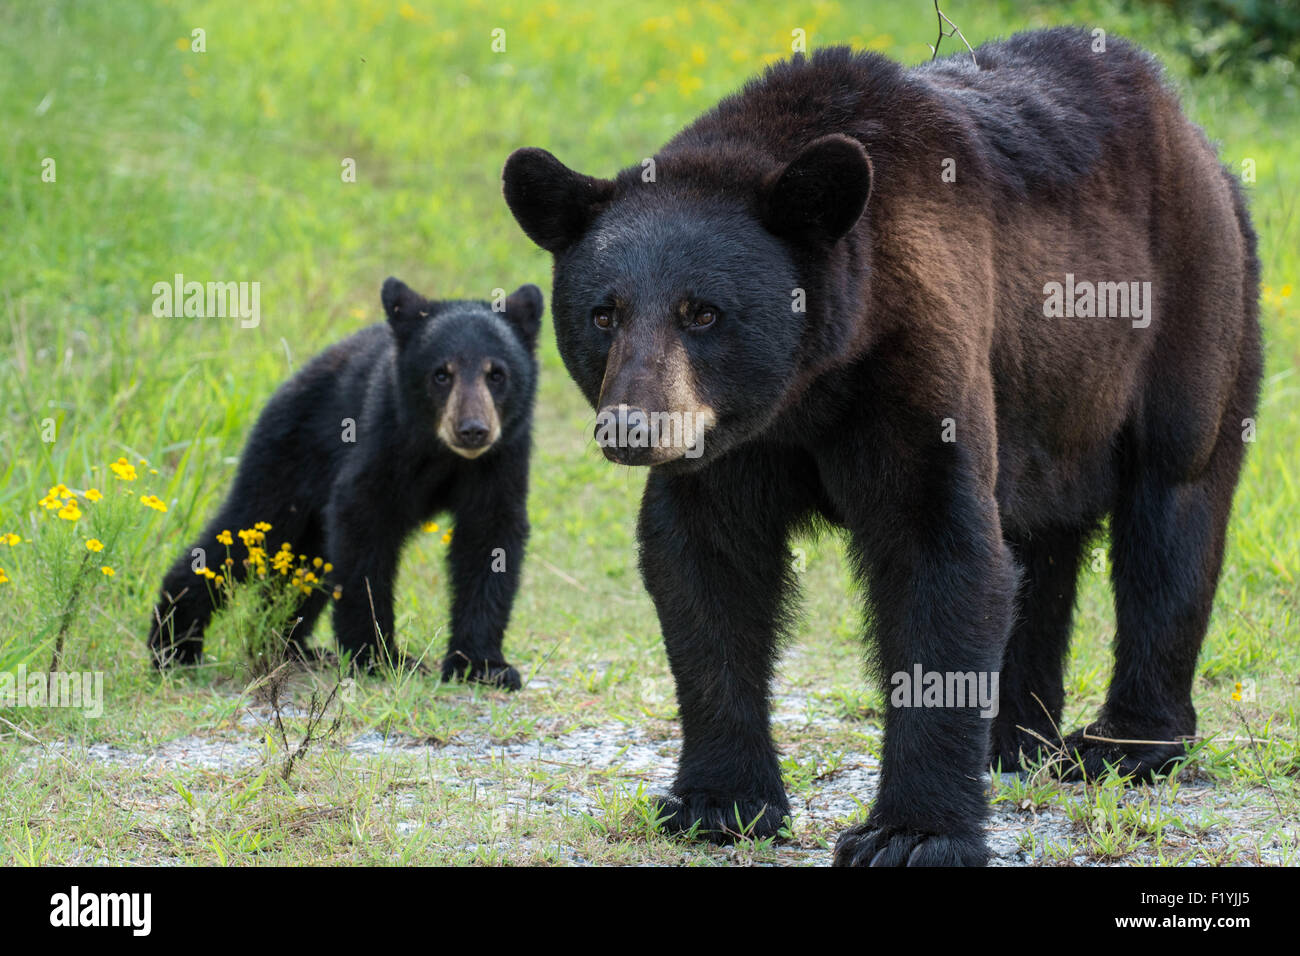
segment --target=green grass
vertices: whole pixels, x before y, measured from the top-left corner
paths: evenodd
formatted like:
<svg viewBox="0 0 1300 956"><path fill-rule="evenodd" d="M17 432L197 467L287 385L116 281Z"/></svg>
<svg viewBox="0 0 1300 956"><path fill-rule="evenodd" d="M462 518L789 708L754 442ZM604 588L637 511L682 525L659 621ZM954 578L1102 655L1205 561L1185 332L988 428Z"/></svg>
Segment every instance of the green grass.
<svg viewBox="0 0 1300 956"><path fill-rule="evenodd" d="M548 288L549 259L522 236L500 197L499 168L513 147L541 144L578 169L603 175L647 155L686 122L789 48L792 29L806 29L810 45L847 42L916 63L936 33L930 3L453 3L179 4L158 2L12 4L0 7L0 340L0 528L29 540L0 550L0 668L49 662L68 589L38 557L50 533L36 503L54 483L111 489L108 461L148 459L135 486L168 502L166 514L145 509L101 557L117 575L94 578L65 629L63 667L107 672L104 717L33 709L0 711L0 862L187 862L762 863L812 860L862 806L829 804L826 787L852 777L878 755L880 696L862 681L859 615L839 540L804 541L803 618L776 691L790 704L776 730L793 803L807 811L791 842L720 849L658 837L645 800L646 763L590 766L518 753L624 727L661 777L675 761L675 703L655 617L636 573L633 519L645 473L609 466L589 439L592 419L545 331L530 508L534 535L506 650L533 683L517 698L408 676L362 682L341 706L339 730L279 780L283 750L245 679L233 624L213 631L209 665L190 677L154 677L143 645L147 614L163 571L223 495L251 423L276 385L320 348L379 318L378 285L391 273L433 297L477 297L530 280ZM1204 125L1232 167L1253 159L1259 181L1249 189L1263 259L1268 363L1258 428L1238 492L1229 551L1194 694L1206 741L1185 773L1201 796L1035 784L1030 803L1069 808L1074 845L1052 845L1047 860L1205 860L1168 817L1201 801L1227 800L1252 815L1246 839L1212 852L1217 862L1252 860L1297 815L1300 519L1296 448L1300 446L1300 296L1282 294L1300 281L1300 100L1283 74L1246 89L1210 75L1189 86L1176 57L1167 61L1190 114ZM946 5L972 43L1025 28L1066 22L1100 26L1168 55L1177 28L1157 6L1128 15L1106 2ZM1093 714L1105 694L1113 620L1105 574L1085 575L1068 678L1068 727ZM444 645L448 605L439 536L423 535L406 552L397 626L409 648L435 657ZM193 279L260 281L262 323L153 317L151 285L179 272ZM168 751L180 741L226 741L247 763L215 769L167 759L142 766L103 757ZM362 753L345 744L384 737L440 745ZM1236 681L1254 681L1254 702L1230 700ZM313 681L301 677L290 690L304 708ZM189 51L193 28L206 30L206 53ZM492 29L506 29L506 52L492 52ZM357 182L341 181L343 160L356 160ZM41 181L44 158L55 159L57 182ZM289 718L288 743L303 733L302 718Z"/></svg>

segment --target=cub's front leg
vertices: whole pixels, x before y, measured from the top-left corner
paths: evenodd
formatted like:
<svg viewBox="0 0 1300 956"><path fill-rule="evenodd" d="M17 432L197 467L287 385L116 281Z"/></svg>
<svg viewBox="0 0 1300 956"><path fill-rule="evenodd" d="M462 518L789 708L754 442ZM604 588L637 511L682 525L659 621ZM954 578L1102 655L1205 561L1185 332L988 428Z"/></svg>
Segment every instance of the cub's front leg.
<svg viewBox="0 0 1300 956"><path fill-rule="evenodd" d="M529 528L525 504L527 495L527 457L517 453L486 458L472 466L473 474L458 486L453 504L455 523L448 556L452 582L451 638L442 667L443 680L464 679L518 691L522 684L518 671L505 660L502 645L519 584Z"/></svg>

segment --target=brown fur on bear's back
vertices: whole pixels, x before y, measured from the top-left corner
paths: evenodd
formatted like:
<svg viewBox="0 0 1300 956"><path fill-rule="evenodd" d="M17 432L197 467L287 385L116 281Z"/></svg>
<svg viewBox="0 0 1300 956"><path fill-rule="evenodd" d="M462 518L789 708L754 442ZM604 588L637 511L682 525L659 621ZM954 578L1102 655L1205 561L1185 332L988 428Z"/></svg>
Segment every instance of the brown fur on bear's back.
<svg viewBox="0 0 1300 956"><path fill-rule="evenodd" d="M1153 58L1115 37L1097 54L1088 32L1054 29L980 47L978 70L964 53L906 71L883 57L834 48L779 64L676 136L658 155L662 180L744 197L814 138L840 132L862 141L873 163L873 186L866 213L822 272L836 303L806 334L810 377L851 362L888 337L893 364L909 379L909 400L937 416L967 405L960 390L991 390L997 421L962 423L998 447L996 477L1005 519L1012 528L1054 520L1053 503L1068 500L1084 511L1103 512L1112 492L1111 449L1126 426L1143 434L1151 463L1177 480L1198 475L1223 430L1241 424L1225 421L1243 362L1258 366L1254 238L1235 187L1200 130L1185 117ZM1150 325L1137 329L1130 318L1045 317L1046 284L1066 282L1067 273L1085 282L1151 283ZM632 170L619 177L619 190L636 189ZM949 159L956 182L942 178Z"/></svg>

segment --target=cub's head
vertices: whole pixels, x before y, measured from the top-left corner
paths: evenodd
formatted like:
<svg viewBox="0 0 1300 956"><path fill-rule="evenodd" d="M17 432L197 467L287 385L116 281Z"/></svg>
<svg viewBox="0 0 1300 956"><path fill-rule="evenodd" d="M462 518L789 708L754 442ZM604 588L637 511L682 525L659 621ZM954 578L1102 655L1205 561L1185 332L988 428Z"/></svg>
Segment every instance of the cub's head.
<svg viewBox="0 0 1300 956"><path fill-rule="evenodd" d="M510 155L503 173L504 198L528 237L554 255L553 313L559 349L568 370L597 411L596 439L609 459L621 463L690 469L757 435L774 419L829 337L820 327L846 296L827 281L826 262L846 256L841 240L861 216L871 188L871 165L860 143L836 134L813 141L787 163L767 167L684 153L661 156L655 181L645 182L637 166L610 180L595 179L570 170L544 149L524 148Z"/></svg>
<svg viewBox="0 0 1300 956"><path fill-rule="evenodd" d="M382 287L381 300L397 346L396 366L403 411L414 422L427 421L445 446L468 459L480 456L527 421L532 408L537 372L535 349L543 306L542 294L535 285L524 285L503 300L500 312L484 301L436 301L426 299L395 278L388 278Z"/></svg>

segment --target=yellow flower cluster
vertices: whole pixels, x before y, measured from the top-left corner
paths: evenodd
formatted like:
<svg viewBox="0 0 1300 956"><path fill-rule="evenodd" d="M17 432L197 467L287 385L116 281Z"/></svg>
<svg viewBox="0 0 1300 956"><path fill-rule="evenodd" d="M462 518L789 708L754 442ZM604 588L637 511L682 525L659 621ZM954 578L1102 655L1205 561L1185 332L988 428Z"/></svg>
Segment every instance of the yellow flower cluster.
<svg viewBox="0 0 1300 956"><path fill-rule="evenodd" d="M232 546L236 534L249 553L243 562L260 577L266 577L270 569L289 579L289 585L303 594L309 594L324 582L321 576L333 572L333 565L318 556L309 560L307 555L295 555L291 542L282 542L277 552L269 557L265 547L267 533L273 529L270 523L259 520L251 528L238 530L234 535L228 530L221 531L216 537L218 542L227 547ZM221 586L230 578L205 568L195 572ZM334 588L333 595L336 600L341 594L340 588ZM226 557L224 564L234 565L234 558Z"/></svg>
<svg viewBox="0 0 1300 956"><path fill-rule="evenodd" d="M47 510L58 511L71 505L75 506L75 495L66 485L59 483L49 489L44 497L39 500L38 504Z"/></svg>
<svg viewBox="0 0 1300 956"><path fill-rule="evenodd" d="M287 575L289 570L293 566L294 557L290 542L283 542L279 551L272 557L272 567L282 575Z"/></svg>
<svg viewBox="0 0 1300 956"><path fill-rule="evenodd" d="M265 539L265 533L273 528L268 522L256 522L252 529L244 529L239 531L238 534L241 540L249 548L263 543Z"/></svg>
<svg viewBox="0 0 1300 956"><path fill-rule="evenodd" d="M0 584L3 584L11 582L9 578L2 567L0 567Z"/></svg>
<svg viewBox="0 0 1300 956"><path fill-rule="evenodd" d="M196 570L195 573L209 580L213 581L215 585L219 587L224 586L226 580L224 575L215 572L210 568L206 566Z"/></svg>
<svg viewBox="0 0 1300 956"><path fill-rule="evenodd" d="M272 559L272 568L288 578L292 569L290 585L306 596L318 586L324 583L316 571L327 574L333 571L333 565L317 555L309 561L306 554L297 556L297 567L294 567L295 556L290 542L282 542L280 549ZM336 600L341 592L335 587L333 594Z"/></svg>
<svg viewBox="0 0 1300 956"><path fill-rule="evenodd" d="M440 529L439 525L435 522L430 521L422 524L422 530L427 533L437 533ZM449 544L452 538L452 529L448 528L442 535L441 540L443 544Z"/></svg>
<svg viewBox="0 0 1300 956"><path fill-rule="evenodd" d="M1291 284L1285 284L1276 290L1271 286L1264 286L1262 290L1262 297L1266 304L1273 306L1280 306L1292 296L1293 290Z"/></svg>
<svg viewBox="0 0 1300 956"><path fill-rule="evenodd" d="M65 484L60 482L49 488L38 502L39 507L56 515L62 521L76 522L83 517L80 498L91 504L104 500L105 496L98 488L89 488L80 493L72 490ZM138 476L135 466L120 456L117 461L109 464L108 468L120 480L129 482L137 480ZM164 501L154 494L140 496L141 505L165 513L168 509ZM85 547L92 553L102 552L106 546L98 538L85 538ZM0 535L0 544L15 545L24 540L13 532ZM112 567L106 565L99 568L105 577L114 577L116 572ZM10 579L0 571L4 584ZM100 466L96 465L91 468L92 472L98 472ZM142 458L139 463L147 466L147 460ZM157 474L157 469L150 469L150 474Z"/></svg>
<svg viewBox="0 0 1300 956"><path fill-rule="evenodd" d="M125 457L121 457L115 462L110 464L109 468L119 480L131 481L135 481L138 476L135 467L127 461Z"/></svg>

